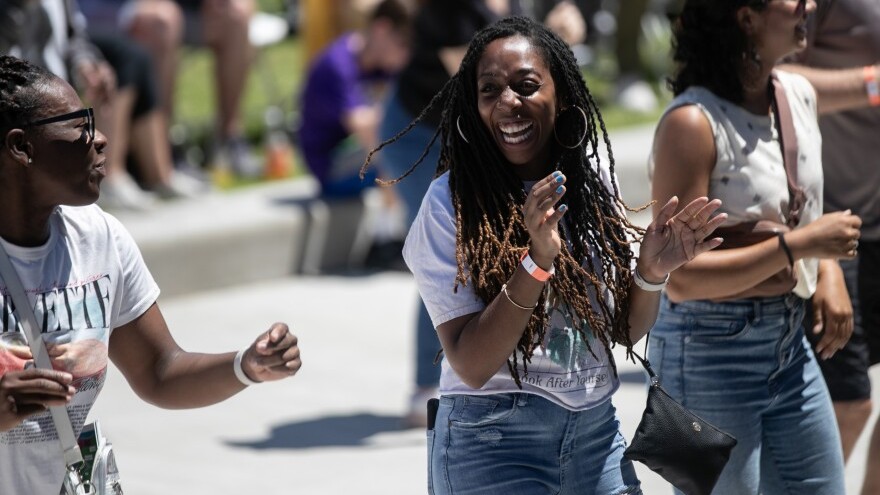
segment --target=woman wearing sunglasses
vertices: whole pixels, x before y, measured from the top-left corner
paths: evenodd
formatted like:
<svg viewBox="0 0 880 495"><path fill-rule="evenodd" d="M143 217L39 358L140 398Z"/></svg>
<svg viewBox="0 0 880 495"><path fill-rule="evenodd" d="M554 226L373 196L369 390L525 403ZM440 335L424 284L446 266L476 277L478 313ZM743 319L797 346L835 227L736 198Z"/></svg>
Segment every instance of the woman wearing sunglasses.
<svg viewBox="0 0 880 495"><path fill-rule="evenodd" d="M141 398L162 408L196 408L220 402L243 390L247 385L293 376L301 365L297 340L284 323L275 323L243 351L218 354L188 353L177 347L156 302L159 291L132 239L119 222L95 205L105 173L106 138L95 129L92 109L83 107L74 89L64 81L34 65L12 57L0 56L0 193L0 246L8 255L35 314L53 369L34 368L31 352L20 332L19 320L25 317L9 295L14 283L0 277L0 494L54 494L60 491L65 474L65 462L48 407L66 406L75 431L79 431L104 382L109 357Z"/></svg>
<svg viewBox="0 0 880 495"><path fill-rule="evenodd" d="M696 413L737 437L738 443L712 494L844 494L845 490L841 445L829 396L814 354L804 337L803 320L807 298L826 322L816 354L825 359L844 345L852 330L852 310L837 259L855 257L861 221L848 211L822 214L821 138L817 123L817 96L812 86L800 76L772 69L778 60L806 46L806 17L817 7L812 0L688 0L676 25L674 55L678 68L670 83L676 97L660 121L654 141L652 193L655 200L677 194L683 202L705 195L719 198L728 219L716 234L725 239L720 248L691 260L671 275L657 321L649 336L650 356L666 389Z"/></svg>

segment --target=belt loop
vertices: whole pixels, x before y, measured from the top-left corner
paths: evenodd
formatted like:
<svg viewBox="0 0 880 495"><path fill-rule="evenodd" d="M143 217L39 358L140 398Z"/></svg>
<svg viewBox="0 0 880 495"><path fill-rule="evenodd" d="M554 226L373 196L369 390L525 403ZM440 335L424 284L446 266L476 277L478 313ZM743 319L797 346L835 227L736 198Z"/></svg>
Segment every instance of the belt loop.
<svg viewBox="0 0 880 495"><path fill-rule="evenodd" d="M761 321L763 314L763 305L762 303L763 299L759 298L755 298L751 301L753 301L753 321L756 322Z"/></svg>

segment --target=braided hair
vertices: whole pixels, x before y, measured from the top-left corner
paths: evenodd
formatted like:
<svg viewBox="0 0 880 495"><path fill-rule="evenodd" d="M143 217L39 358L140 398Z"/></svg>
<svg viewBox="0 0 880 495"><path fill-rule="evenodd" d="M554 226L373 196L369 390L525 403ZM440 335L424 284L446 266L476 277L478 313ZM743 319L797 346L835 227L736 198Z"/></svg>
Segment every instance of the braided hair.
<svg viewBox="0 0 880 495"><path fill-rule="evenodd" d="M676 97L691 86L703 86L719 96L735 103L741 103L744 97L744 88L748 86L761 64L753 45L741 28L736 17L737 9L747 6L757 11L765 9L769 0L687 0L673 27L673 58L676 63L676 73L666 82Z"/></svg>
<svg viewBox="0 0 880 495"><path fill-rule="evenodd" d="M14 127L33 120L41 104L43 97L39 87L48 83L57 76L40 67L12 56L0 55L0 131L3 135Z"/></svg>
<svg viewBox="0 0 880 495"><path fill-rule="evenodd" d="M525 37L540 51L551 73L561 107L579 106L587 116L587 127L563 128L558 117L555 131L561 143L575 143L585 131L586 136L574 150L566 148L551 140L552 155L557 168L566 175L566 227L559 232L565 241L555 263L556 275L549 280L550 291L543 292L508 364L513 379L521 387L519 368L526 374L534 350L543 342L548 321L545 303L566 303L573 314L576 329L584 340L589 341L587 332L592 332L609 353L612 343L621 343L631 350L632 344L628 331L629 291L632 284L630 239L645 233L627 221L614 174L614 160L604 122L570 49L557 35L529 18L511 16L485 28L474 36L459 69L415 120L395 136L385 141L369 154L362 170L366 170L374 153L397 140L437 107L443 109L441 124L419 159L399 178L379 183L394 184L408 176L421 162L440 136L441 152L436 174L448 173L456 224L456 257L458 268L454 289L471 284L477 295L487 304L495 298L520 264L521 255L529 246L529 237L522 210L526 197L522 181L494 143L477 110L477 66L487 45L495 40L515 36ZM608 152L613 191L609 190L600 177L599 132ZM459 137L458 127L468 139L469 144Z"/></svg>

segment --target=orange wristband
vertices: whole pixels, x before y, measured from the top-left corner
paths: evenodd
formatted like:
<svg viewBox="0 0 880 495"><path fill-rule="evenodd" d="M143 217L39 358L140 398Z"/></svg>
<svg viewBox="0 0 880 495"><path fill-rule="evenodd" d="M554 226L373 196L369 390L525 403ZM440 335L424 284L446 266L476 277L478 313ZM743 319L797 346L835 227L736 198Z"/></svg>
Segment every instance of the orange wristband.
<svg viewBox="0 0 880 495"><path fill-rule="evenodd" d="M541 282L546 282L555 272L555 267L551 267L549 271L545 271L536 264L530 256L528 250L526 250L521 258L521 264L532 277Z"/></svg>
<svg viewBox="0 0 880 495"><path fill-rule="evenodd" d="M863 69L863 73L866 91L871 106L880 106L880 84L878 84L876 66L865 66Z"/></svg>

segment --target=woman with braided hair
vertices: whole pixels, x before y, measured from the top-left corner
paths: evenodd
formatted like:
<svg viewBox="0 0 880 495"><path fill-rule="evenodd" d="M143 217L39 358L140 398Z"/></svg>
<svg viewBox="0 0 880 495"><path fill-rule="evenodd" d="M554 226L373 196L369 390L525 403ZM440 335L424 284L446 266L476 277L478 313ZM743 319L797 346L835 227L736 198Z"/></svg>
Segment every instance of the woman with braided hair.
<svg viewBox="0 0 880 495"><path fill-rule="evenodd" d="M421 113L442 108L440 163L437 172L406 241L404 256L415 277L443 347L440 402L434 429L429 432L429 482L431 493L583 493L600 494L641 493L632 463L621 457L625 446L610 398L619 385L610 349L617 342L630 349L654 323L661 290L670 271L701 253L718 246L722 240L708 237L725 216L710 217L721 203L698 197L675 215L677 199L671 198L644 232L628 222L616 183L610 151L607 165L598 153L601 138L610 149L603 122L569 48L556 34L526 18L507 18L480 31L471 42L459 70ZM639 260L632 255L631 240L642 235ZM393 145L394 137L380 146Z"/></svg>
<svg viewBox="0 0 880 495"><path fill-rule="evenodd" d="M258 382L279 380L296 374L301 364L297 338L283 322L274 324L238 353L207 354L182 351L174 340L156 301L160 292L133 240L121 223L95 205L105 173L107 139L95 127L93 109L84 107L75 90L62 79L33 64L8 56L0 56L0 198L0 248L15 274L0 276L0 421L0 494L59 494L66 474L65 455L49 407L63 407L75 432L79 432L104 383L110 359L140 398L162 408L196 408L220 402ZM27 298L53 369L38 368L21 328L28 315L14 300L16 292ZM13 291L19 278L21 291Z"/></svg>

